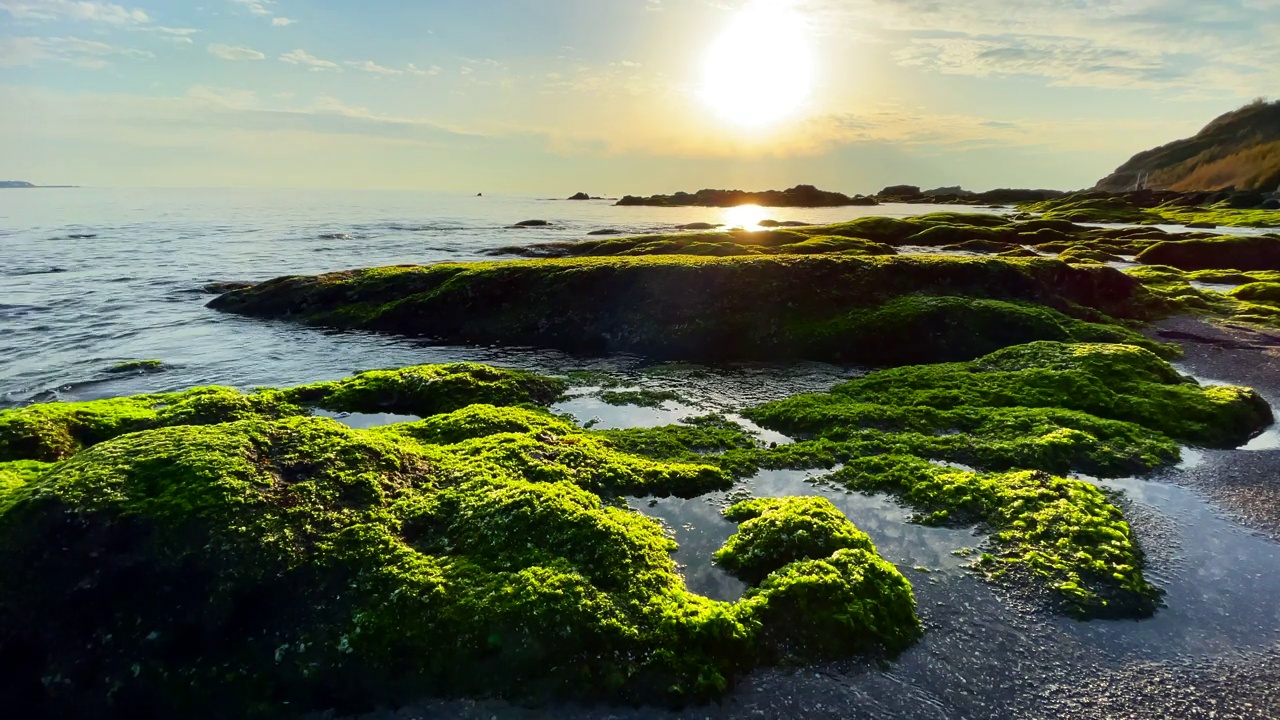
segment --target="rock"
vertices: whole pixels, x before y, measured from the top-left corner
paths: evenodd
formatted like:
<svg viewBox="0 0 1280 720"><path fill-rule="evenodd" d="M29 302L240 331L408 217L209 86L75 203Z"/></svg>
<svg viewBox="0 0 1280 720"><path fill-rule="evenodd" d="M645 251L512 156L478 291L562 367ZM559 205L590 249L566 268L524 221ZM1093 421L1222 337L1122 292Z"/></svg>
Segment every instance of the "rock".
<svg viewBox="0 0 1280 720"><path fill-rule="evenodd" d="M682 225L676 227L677 230L711 230L722 226L723 225L704 222L695 222Z"/></svg>
<svg viewBox="0 0 1280 720"><path fill-rule="evenodd" d="M1198 222L1190 222L1185 224L1185 227L1192 229L1215 229L1219 226L1216 223L1200 221Z"/></svg>
<svg viewBox="0 0 1280 720"><path fill-rule="evenodd" d="M648 197L625 196L615 204L622 206L647 206L678 207L685 206L730 207L745 205L758 205L764 207L832 207L875 204L874 199L853 197L841 193L821 190L811 185L798 185L782 191L772 190L753 192L737 190L703 189L695 193L677 192L671 195L656 195Z"/></svg>
<svg viewBox="0 0 1280 720"><path fill-rule="evenodd" d="M579 192L568 198L568 200L584 200L599 199L592 197L588 194L584 192Z"/></svg>
<svg viewBox="0 0 1280 720"><path fill-rule="evenodd" d="M1215 238L1158 242L1137 255L1137 262L1153 265L1167 265L1183 270L1229 269L1243 271L1280 270L1280 236L1224 236Z"/></svg>
<svg viewBox="0 0 1280 720"><path fill-rule="evenodd" d="M550 226L551 223L545 220L535 219L526 220L515 223L512 227L518 228L541 227Z"/></svg>
<svg viewBox="0 0 1280 720"><path fill-rule="evenodd" d="M592 236L613 235L619 235L623 234L623 231L611 228L604 229L600 229L591 231L587 234Z"/></svg>
<svg viewBox="0 0 1280 720"><path fill-rule="evenodd" d="M216 281L207 284L201 287L200 291L204 293L218 295L235 290L239 290L252 287L255 283L240 281Z"/></svg>
<svg viewBox="0 0 1280 720"><path fill-rule="evenodd" d="M808 223L796 221L778 221L770 219L766 219L758 222L757 225L761 227L771 228L782 227L804 227L812 225L812 223Z"/></svg>

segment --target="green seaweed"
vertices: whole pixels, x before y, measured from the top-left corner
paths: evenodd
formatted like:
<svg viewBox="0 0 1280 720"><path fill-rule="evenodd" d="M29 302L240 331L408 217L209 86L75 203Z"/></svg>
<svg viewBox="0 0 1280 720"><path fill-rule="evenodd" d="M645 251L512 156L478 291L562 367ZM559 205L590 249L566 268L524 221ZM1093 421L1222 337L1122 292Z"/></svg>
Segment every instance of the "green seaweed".
<svg viewBox="0 0 1280 720"><path fill-rule="evenodd" d="M796 358L871 363L969 359L1011 342L1074 339L1148 343L1110 319L1147 319L1163 307L1135 280L1112 268L1068 264L1048 258L990 258L943 256L859 256L824 254L738 258L678 256L601 257L383 268L301 278L284 278L221 296L211 304L227 312L299 319L311 324L376 330L453 342L540 346L591 354L634 352L658 359L723 360Z"/></svg>
<svg viewBox="0 0 1280 720"><path fill-rule="evenodd" d="M343 412L397 413L423 416L455 410L474 403L523 404L550 404L565 390L563 381L522 371L498 369L469 362L366 372L343 380L308 385L286 390L263 389L247 394L228 387L202 387L178 393L151 394L82 402L39 403L18 409L0 410L0 462L24 459L50 462L67 458L84 448L124 434L161 427L190 424L213 424L258 417L282 418L309 414L308 406Z"/></svg>
<svg viewBox="0 0 1280 720"><path fill-rule="evenodd" d="M732 574L751 585L757 585L770 574L795 561L826 558L837 550L846 548L875 551L869 536L857 529L829 500L819 497L788 497L747 500L731 506L723 512L725 518L740 524L739 528L713 556L713 560Z"/></svg>
<svg viewBox="0 0 1280 720"><path fill-rule="evenodd" d="M610 405L619 406L633 405L643 407L657 408L668 402L683 402L684 398L678 393L672 391L648 389L634 390L605 390L598 395L603 402Z"/></svg>
<svg viewBox="0 0 1280 720"><path fill-rule="evenodd" d="M1056 603L1069 612L1084 617L1141 617L1153 614L1162 594L1142 576L1142 555L1123 516L1102 490L1085 481L1056 477L1036 470L991 475L938 466L915 457L886 455L856 459L830 476L830 480L859 491L892 493L918 510L922 521L933 524L982 524L990 528L989 544L994 552L984 555L978 567L992 577L1029 581L1050 591Z"/></svg>
<svg viewBox="0 0 1280 720"><path fill-rule="evenodd" d="M152 359L143 359L141 360L134 360L117 363L106 370L107 373L117 374L132 373L153 373L160 372L165 369L165 365L162 360Z"/></svg>

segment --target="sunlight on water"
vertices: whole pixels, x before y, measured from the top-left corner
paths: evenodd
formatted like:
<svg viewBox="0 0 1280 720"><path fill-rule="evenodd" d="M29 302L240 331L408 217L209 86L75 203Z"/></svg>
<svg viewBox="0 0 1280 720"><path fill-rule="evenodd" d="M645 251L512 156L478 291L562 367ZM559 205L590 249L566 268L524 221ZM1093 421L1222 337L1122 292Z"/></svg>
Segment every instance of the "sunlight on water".
<svg viewBox="0 0 1280 720"><path fill-rule="evenodd" d="M723 214L723 224L731 228L737 227L750 231L757 231L762 229L759 223L763 220L768 219L771 211L757 205L742 205L724 209Z"/></svg>

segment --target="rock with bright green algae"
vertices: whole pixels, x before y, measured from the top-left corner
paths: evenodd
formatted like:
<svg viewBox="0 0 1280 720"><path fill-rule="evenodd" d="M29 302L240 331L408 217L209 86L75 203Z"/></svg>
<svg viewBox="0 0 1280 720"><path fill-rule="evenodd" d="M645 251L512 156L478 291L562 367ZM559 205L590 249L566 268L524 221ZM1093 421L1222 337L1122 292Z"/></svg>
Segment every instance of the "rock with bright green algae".
<svg viewBox="0 0 1280 720"><path fill-rule="evenodd" d="M1194 286L1192 280L1207 283L1270 283L1277 279L1275 271L1256 271L1245 273L1232 270L1206 270L1189 272L1162 265L1150 265L1129 269L1126 273L1141 281L1146 287L1165 307L1164 314L1193 314L1204 315L1231 323L1272 328L1280 327L1280 308L1271 303L1241 297L1233 292L1224 293Z"/></svg>
<svg viewBox="0 0 1280 720"><path fill-rule="evenodd" d="M892 564L882 559L873 550L841 549L826 558L796 561L768 575L759 585L748 590L740 603L760 625L758 640L761 653L775 662L810 662L848 657L851 649L873 654L896 654L911 646L922 634L911 585Z"/></svg>
<svg viewBox="0 0 1280 720"><path fill-rule="evenodd" d="M307 413L304 409L291 403L279 392L270 390L248 395L227 387L204 387L177 393L150 394L82 402L66 402L40 403L17 409L0 410L0 461L25 459L51 462L69 457L82 449L124 434L162 426L223 423L247 418L296 416Z"/></svg>
<svg viewBox="0 0 1280 720"><path fill-rule="evenodd" d="M106 372L114 374L135 373L155 373L162 372L165 368L163 361L155 359L145 359L121 362L114 365L107 369Z"/></svg>
<svg viewBox="0 0 1280 720"><path fill-rule="evenodd" d="M610 507L586 489L631 473L654 486L670 485L658 476L687 479L686 467L645 461L627 465L601 441L580 434L573 448L582 462L554 458L546 422L524 446L515 432L435 446L412 439L412 429L353 430L325 418L294 418L154 429L103 442L54 467L19 492L19 501L0 516L0 619L7 646L32 650L26 680L57 677L46 692L62 706L100 710L109 697L119 711L167 710L209 716L275 715L284 702L294 709L354 709L431 694L547 694L646 701L708 697L722 692L734 675L752 663L756 621L741 608L688 594L668 554L675 547L656 523L626 509ZM456 413L457 431L445 431L448 419L436 418L435 438L451 440L480 431L472 408Z"/></svg>
<svg viewBox="0 0 1280 720"><path fill-rule="evenodd" d="M868 536L859 530L825 497L788 497L756 499L739 502L722 512L728 520L739 523L739 528L713 556L713 560L732 574L751 585L757 585L768 575L795 561L826 558L839 549L860 549L874 552L874 546Z"/></svg>
<svg viewBox="0 0 1280 720"><path fill-rule="evenodd" d="M988 301L1039 304L1060 315L1037 325L1050 335L1017 334L1014 341L1063 338L1064 313L1090 320L1149 317L1151 300L1139 282L1109 267L1071 266L1055 260L921 256L864 257L826 254L737 258L677 256L516 261L370 269L305 278L283 278L219 297L211 306L235 313L297 319L311 324L366 329L433 338L440 341L532 345L585 353L636 352L665 359L810 359L876 363L884 348L916 341L894 324L905 313L931 322L940 303L949 303L957 326L979 315L996 316L971 336L1007 325L1028 328L1025 309L981 303ZM903 359L915 362L976 356L993 348L979 337L966 345L953 340L964 337L963 327L953 327L944 347L929 347L934 355ZM1115 340L1116 326L1099 324L1097 339ZM916 295L964 299L937 302L908 300ZM1144 342L1131 332L1126 342ZM1001 314L1012 315L1008 323L998 322ZM974 303L971 313L961 303Z"/></svg>
<svg viewBox="0 0 1280 720"><path fill-rule="evenodd" d="M566 387L563 381L516 370L499 369L472 363L457 363L365 372L350 378L284 390L262 389L249 394L227 387L204 387L177 393L150 394L82 402L39 403L18 409L0 410L0 461L23 459L54 461L69 457L81 449L126 433L166 426L230 422L250 418L281 418L310 414L306 406L344 412L393 413L427 415L451 411L474 403L529 404L547 405L555 400Z"/></svg>
<svg viewBox="0 0 1280 720"><path fill-rule="evenodd" d="M824 497L787 497L747 500L731 506L723 512L729 520L740 523L738 531L713 555L716 562L751 586L739 604L760 623L761 651L775 660L810 661L848 656L850 647L865 652L901 652L922 634L910 583L893 566L878 555L872 541Z"/></svg>
<svg viewBox="0 0 1280 720"><path fill-rule="evenodd" d="M1275 305L1280 304L1280 283L1274 282L1252 282L1236 288L1229 293L1232 297L1249 302Z"/></svg>
<svg viewBox="0 0 1280 720"><path fill-rule="evenodd" d="M1185 270L1225 269L1243 271L1271 271L1280 270L1280 236L1224 236L1216 238L1160 242L1138 253L1137 260L1146 264L1170 266Z"/></svg>
<svg viewBox="0 0 1280 720"><path fill-rule="evenodd" d="M1108 252L1079 246L1075 246L1062 251L1058 257L1067 262L1095 262L1099 263L1120 262L1124 262L1123 258Z"/></svg>
<svg viewBox="0 0 1280 720"><path fill-rule="evenodd" d="M880 371L838 386L828 395L798 396L750 410L749 417L782 432L817 432L831 418L845 414L812 413L812 407L852 408L854 418L860 413L859 405L928 411L963 411L978 419L999 408L1019 408L1086 413L1100 419L1131 423L1173 440L1208 447L1236 448L1274 420L1268 404L1251 389L1223 386L1202 386L1179 375L1168 363L1146 349L1126 345L1038 342L1002 350L969 363L911 366Z"/></svg>
<svg viewBox="0 0 1280 720"><path fill-rule="evenodd" d="M448 412L473 404L517 405L522 404L548 405L556 400L568 386L563 381L520 370L497 368L476 363L454 363L443 365L423 365L390 370L367 371L345 379L300 386L282 392L293 403L339 412L388 413L424 416Z"/></svg>
<svg viewBox="0 0 1280 720"><path fill-rule="evenodd" d="M981 524L989 528L990 555L978 568L994 578L1032 583L1051 592L1054 605L1081 617L1145 617L1154 613L1162 593L1142 576L1142 554L1123 515L1102 490L1086 481L1051 476L1038 470L989 475L935 465L917 457L885 455L854 460L831 476L831 480L861 491L891 493L921 512L921 520L931 524Z"/></svg>
<svg viewBox="0 0 1280 720"><path fill-rule="evenodd" d="M0 462L0 512L7 508L10 503L17 499L19 490L35 480L50 468L53 464L27 460L19 460L8 462Z"/></svg>
<svg viewBox="0 0 1280 720"><path fill-rule="evenodd" d="M599 393L599 398L608 405L620 406L633 405L643 407L657 408L668 402L683 402L684 398L678 393L671 391L647 389L639 389L637 390L606 390Z"/></svg>

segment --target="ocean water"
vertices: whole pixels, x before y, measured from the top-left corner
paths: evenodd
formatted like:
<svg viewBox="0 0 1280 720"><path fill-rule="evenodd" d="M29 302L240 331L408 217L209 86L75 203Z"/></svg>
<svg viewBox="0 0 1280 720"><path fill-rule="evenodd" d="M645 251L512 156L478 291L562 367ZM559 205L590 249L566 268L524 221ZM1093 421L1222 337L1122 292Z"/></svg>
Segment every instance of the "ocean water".
<svg viewBox="0 0 1280 720"><path fill-rule="evenodd" d="M559 368L570 361L555 354L506 349L431 347L414 341L360 334L337 334L215 313L203 306L213 296L200 292L207 283L222 281L259 281L274 277L382 265L483 259L485 251L506 245L581 238L594 229L614 228L629 233L663 232L693 221L750 227L763 218L827 223L869 215L908 216L950 207L912 205L811 209L614 207L613 202L376 191L81 189L0 190L0 406L36 399L78 399L215 384L243 387L291 384L345 376L356 370L458 360ZM173 368L158 375L109 377L102 371L119 361L158 358ZM532 218L552 222L547 228L514 229L509 226Z"/></svg>

